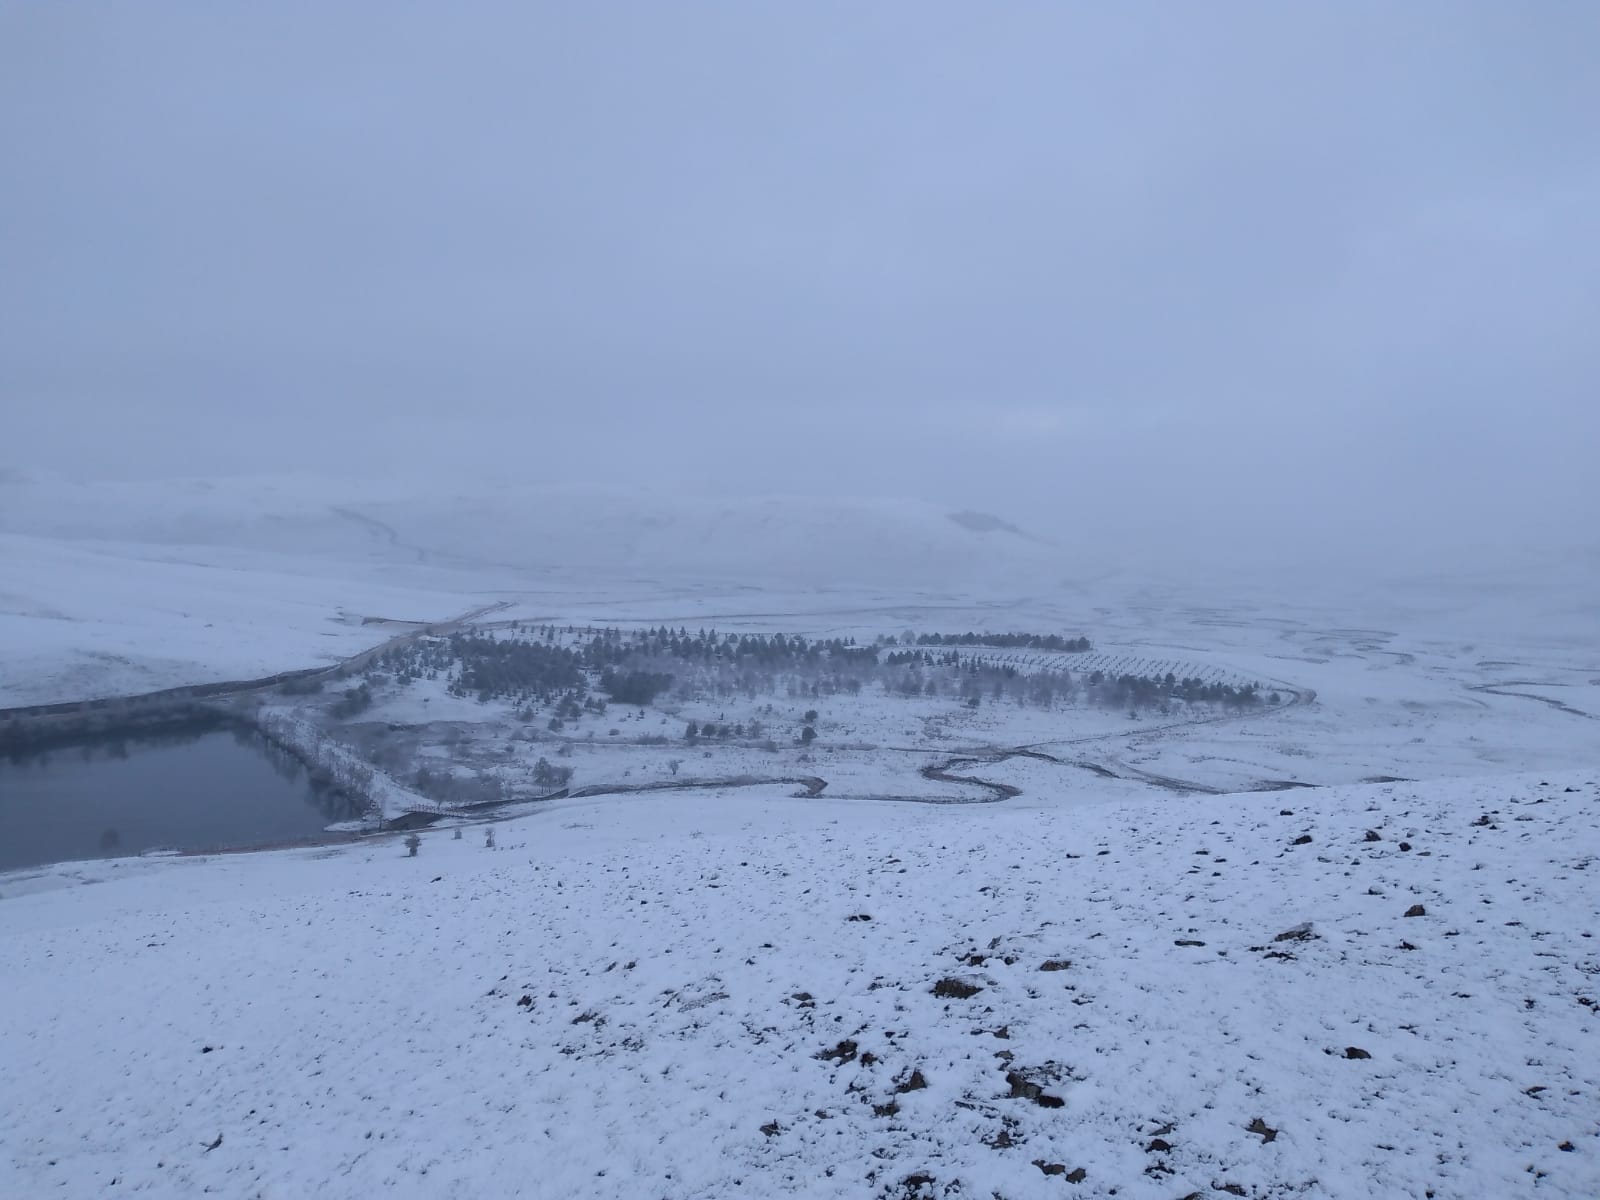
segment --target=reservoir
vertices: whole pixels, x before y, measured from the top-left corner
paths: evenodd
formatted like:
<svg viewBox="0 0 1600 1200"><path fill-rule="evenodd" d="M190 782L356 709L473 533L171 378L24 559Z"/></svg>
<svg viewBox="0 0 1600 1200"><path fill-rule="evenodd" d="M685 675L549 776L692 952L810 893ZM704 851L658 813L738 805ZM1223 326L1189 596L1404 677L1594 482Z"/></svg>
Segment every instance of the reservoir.
<svg viewBox="0 0 1600 1200"><path fill-rule="evenodd" d="M153 849L204 851L271 845L319 838L329 823L359 818L363 804L339 791L317 785L299 760L247 728L205 724L124 739L106 736L0 756L0 871L66 861L140 854Z"/></svg>

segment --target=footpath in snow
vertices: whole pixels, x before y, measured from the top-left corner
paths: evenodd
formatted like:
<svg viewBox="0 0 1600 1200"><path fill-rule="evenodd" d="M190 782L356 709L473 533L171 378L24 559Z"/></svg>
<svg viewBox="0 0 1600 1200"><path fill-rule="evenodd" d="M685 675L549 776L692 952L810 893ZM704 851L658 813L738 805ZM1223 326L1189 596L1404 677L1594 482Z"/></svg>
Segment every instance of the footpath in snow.
<svg viewBox="0 0 1600 1200"><path fill-rule="evenodd" d="M489 827L427 831L416 859L394 838L335 849L63 867L0 878L0 1196L705 1197L782 1195L864 1197L1596 1197L1600 1193L1600 791L1594 773L1055 806L1043 795L967 810L791 798L779 790L554 801L534 816Z"/></svg>

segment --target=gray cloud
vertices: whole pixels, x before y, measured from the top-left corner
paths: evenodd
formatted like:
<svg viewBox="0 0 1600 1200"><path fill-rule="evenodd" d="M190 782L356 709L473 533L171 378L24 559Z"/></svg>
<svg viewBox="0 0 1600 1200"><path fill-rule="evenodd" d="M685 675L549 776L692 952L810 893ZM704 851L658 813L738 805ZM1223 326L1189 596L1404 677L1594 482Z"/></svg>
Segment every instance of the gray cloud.
<svg viewBox="0 0 1600 1200"><path fill-rule="evenodd" d="M904 493L1154 545L1241 542L1250 547L1587 538L1599 509L1591 459L1599 441L1600 161L1594 140L1600 9L1457 5L673 5L5 7L0 18L0 387L9 462L91 475L343 468L577 476L588 472L698 489Z"/></svg>

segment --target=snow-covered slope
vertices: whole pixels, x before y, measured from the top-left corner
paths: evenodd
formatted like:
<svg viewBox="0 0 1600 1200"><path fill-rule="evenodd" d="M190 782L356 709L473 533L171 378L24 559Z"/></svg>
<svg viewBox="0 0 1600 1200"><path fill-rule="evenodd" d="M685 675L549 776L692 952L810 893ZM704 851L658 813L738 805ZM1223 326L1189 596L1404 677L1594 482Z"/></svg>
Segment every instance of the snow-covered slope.
<svg viewBox="0 0 1600 1200"><path fill-rule="evenodd" d="M379 643L393 631L362 625L363 614L418 620L442 620L472 606L465 596L426 587L396 587L325 562L311 564L254 553L233 564L216 556L196 561L178 549L133 554L129 547L0 534L0 707L134 693L191 683L259 677L292 668L333 662Z"/></svg>
<svg viewBox="0 0 1600 1200"><path fill-rule="evenodd" d="M1124 803L1056 803L1043 788L1007 805L954 810L743 793L560 802L497 829L499 848L430 831L413 860L393 841L334 850L184 861L95 863L0 879L0 961L29 987L0 994L0 1195L477 1196L1004 1196L1593 1197L1600 1194L1600 785L1587 773Z"/></svg>

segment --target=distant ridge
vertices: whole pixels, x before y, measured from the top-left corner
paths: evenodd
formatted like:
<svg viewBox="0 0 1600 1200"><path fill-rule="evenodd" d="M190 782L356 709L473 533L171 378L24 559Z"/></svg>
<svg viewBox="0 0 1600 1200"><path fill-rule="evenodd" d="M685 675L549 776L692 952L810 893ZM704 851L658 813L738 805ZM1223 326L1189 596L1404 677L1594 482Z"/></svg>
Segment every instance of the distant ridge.
<svg viewBox="0 0 1600 1200"><path fill-rule="evenodd" d="M976 533L1005 533L1039 545L1048 545L1047 540L1026 531L996 515L974 510L964 510L947 514L949 520L961 527Z"/></svg>
<svg viewBox="0 0 1600 1200"><path fill-rule="evenodd" d="M497 568L660 578L684 576L827 586L893 584L1031 588L1060 573L1059 550L997 516L972 510L952 513L918 500L803 496L716 497L519 484L456 491L446 482L416 484L298 477L99 483L13 481L0 485L0 532L57 540L197 547L327 558L348 562L423 563L442 568Z"/></svg>

